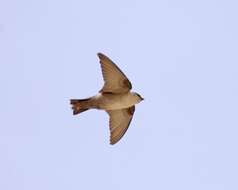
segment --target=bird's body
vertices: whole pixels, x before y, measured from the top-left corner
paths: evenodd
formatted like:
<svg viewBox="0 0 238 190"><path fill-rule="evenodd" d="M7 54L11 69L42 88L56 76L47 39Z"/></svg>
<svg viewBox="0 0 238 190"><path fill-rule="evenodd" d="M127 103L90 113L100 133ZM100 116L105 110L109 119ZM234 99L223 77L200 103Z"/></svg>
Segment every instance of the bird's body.
<svg viewBox="0 0 238 190"><path fill-rule="evenodd" d="M90 98L88 101L89 108L93 108L105 110L114 110L127 108L139 103L139 101L138 99L133 93L129 92L127 93L120 94L106 93L99 93L96 95Z"/></svg>
<svg viewBox="0 0 238 190"><path fill-rule="evenodd" d="M105 110L109 114L110 118L111 144L118 142L125 133L128 128L134 113L135 105L144 99L138 94L134 92L129 92L132 87L130 82L122 71L107 57L103 54L99 53L100 62L105 83L103 87L98 94L89 98L85 99L71 99L72 106L74 115L85 111L89 109L96 109Z"/></svg>

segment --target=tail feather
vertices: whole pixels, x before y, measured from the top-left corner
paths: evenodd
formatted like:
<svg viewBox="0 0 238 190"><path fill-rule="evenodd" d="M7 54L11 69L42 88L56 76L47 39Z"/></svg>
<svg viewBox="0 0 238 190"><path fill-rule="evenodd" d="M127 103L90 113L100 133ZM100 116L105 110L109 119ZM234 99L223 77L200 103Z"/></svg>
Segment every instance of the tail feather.
<svg viewBox="0 0 238 190"><path fill-rule="evenodd" d="M72 104L73 114L75 115L83 112L88 110L89 109L90 109L88 105L88 101L91 99L89 98L85 99L71 99L70 102L71 106Z"/></svg>

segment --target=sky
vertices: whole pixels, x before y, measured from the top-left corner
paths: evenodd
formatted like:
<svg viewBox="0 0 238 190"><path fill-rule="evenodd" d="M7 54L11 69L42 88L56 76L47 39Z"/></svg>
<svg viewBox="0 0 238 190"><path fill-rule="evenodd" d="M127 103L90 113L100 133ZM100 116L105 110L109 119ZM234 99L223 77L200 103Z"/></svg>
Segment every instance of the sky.
<svg viewBox="0 0 238 190"><path fill-rule="evenodd" d="M80 189L117 190L137 189L166 190L238 190L238 164L237 138L238 130L238 48L237 1L202 0L198 1L178 0L146 1L134 0L108 1L110 0L95 1L71 0L67 1L51 0L32 1L28 0L1 0L0 5L0 116L0 189L9 190L43 190L76 190ZM94 95L101 89L103 82L99 63L96 53L103 52L116 63L132 82L133 89L146 99L136 106L136 110L129 129L120 142L113 146L109 145L109 135L108 116L104 111L90 110L74 117L68 101L72 98L84 98Z"/></svg>

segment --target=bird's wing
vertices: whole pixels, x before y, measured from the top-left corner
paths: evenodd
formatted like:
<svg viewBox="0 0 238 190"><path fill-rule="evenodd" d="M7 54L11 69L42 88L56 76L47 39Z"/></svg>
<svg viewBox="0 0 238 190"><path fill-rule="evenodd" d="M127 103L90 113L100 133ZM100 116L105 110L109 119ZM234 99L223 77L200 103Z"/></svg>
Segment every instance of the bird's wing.
<svg viewBox="0 0 238 190"><path fill-rule="evenodd" d="M129 91L132 87L131 83L126 76L116 65L113 61L112 61L106 56L101 53L98 53L98 56L100 60L101 67L104 80L104 85L100 92L109 93L125 93Z"/></svg>
<svg viewBox="0 0 238 190"><path fill-rule="evenodd" d="M110 119L110 144L112 144L112 145L118 142L123 136L127 130L129 126L133 116L135 110L135 106L132 106L132 107L124 109L116 110L107 110L108 115L109 113Z"/></svg>

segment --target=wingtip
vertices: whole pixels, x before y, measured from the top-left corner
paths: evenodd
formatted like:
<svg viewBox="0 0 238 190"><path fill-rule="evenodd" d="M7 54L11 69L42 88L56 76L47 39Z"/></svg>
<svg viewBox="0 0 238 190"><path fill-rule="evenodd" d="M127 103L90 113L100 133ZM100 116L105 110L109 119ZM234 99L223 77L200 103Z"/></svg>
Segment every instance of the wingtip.
<svg viewBox="0 0 238 190"><path fill-rule="evenodd" d="M97 54L99 58L105 57L103 56L105 55L100 52L97 53Z"/></svg>
<svg viewBox="0 0 238 190"><path fill-rule="evenodd" d="M98 53L97 54L100 60L105 59L109 59L106 55L100 52Z"/></svg>
<svg viewBox="0 0 238 190"><path fill-rule="evenodd" d="M110 135L110 145L112 145L116 144L116 140L115 142L111 137Z"/></svg>

